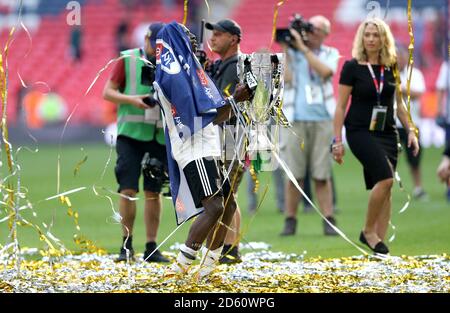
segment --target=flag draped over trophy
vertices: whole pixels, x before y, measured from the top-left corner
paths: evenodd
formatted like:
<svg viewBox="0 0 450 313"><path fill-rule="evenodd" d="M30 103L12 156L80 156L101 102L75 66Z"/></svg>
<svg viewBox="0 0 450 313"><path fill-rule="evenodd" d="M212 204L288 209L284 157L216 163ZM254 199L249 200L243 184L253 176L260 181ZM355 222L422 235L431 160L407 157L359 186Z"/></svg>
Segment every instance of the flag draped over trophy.
<svg viewBox="0 0 450 313"><path fill-rule="evenodd" d="M180 140L184 142L197 132L202 130L213 121L217 113L216 108L223 106L225 102L219 91L210 78L204 71L192 50L191 43L182 26L174 21L164 27L158 34L158 38L156 42L156 78L154 84L162 107L165 112L166 134L166 142L172 197L176 211L177 225L202 212L203 208L196 208L194 204L182 169L174 157L174 143L169 134L176 131Z"/></svg>

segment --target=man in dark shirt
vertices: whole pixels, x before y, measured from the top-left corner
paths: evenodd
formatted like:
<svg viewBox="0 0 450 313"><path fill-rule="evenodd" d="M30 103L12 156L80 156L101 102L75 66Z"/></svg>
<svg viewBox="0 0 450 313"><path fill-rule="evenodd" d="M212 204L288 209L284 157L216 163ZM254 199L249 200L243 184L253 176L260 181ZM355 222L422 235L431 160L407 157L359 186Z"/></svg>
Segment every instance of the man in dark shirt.
<svg viewBox="0 0 450 313"><path fill-rule="evenodd" d="M210 40L211 49L220 56L221 59L212 64L209 73L215 84L222 93L224 97L230 96L234 91L236 86L239 82L237 71L238 54L240 53L241 29L239 25L234 21L229 19L225 19L215 23L205 23L206 28L212 31L212 36ZM224 198L226 202L230 191L237 197L237 190L243 176L244 170L239 160L234 159L236 146L240 139L236 137L236 118L233 117L223 128L225 141L224 143L225 147L224 166L227 171L232 167L229 174L229 178L232 190L224 190ZM238 250L239 244L239 234L241 214L238 206L237 206L230 229L227 234L220 263L228 263L228 264L240 262L241 260ZM240 158L243 151L239 151ZM244 133L239 130L238 134Z"/></svg>
<svg viewBox="0 0 450 313"><path fill-rule="evenodd" d="M240 52L239 44L241 39L241 30L239 25L235 22L228 19L224 19L215 24L209 23L205 25L207 29L212 30L212 36L210 40L212 51L216 53L220 56L220 60L216 61L212 66L210 71L215 84L225 95L233 93L236 85L239 81L237 74L237 67L238 55Z"/></svg>

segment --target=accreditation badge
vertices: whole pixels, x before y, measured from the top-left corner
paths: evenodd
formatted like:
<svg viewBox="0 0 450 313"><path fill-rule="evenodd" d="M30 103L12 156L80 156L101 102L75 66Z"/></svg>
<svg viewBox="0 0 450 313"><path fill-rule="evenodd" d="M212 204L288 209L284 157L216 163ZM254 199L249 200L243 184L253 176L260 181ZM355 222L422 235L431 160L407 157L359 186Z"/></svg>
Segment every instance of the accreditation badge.
<svg viewBox="0 0 450 313"><path fill-rule="evenodd" d="M311 105L318 104L324 104L324 98L322 89L320 85L313 84L309 84L305 86L305 95L307 104Z"/></svg>
<svg viewBox="0 0 450 313"><path fill-rule="evenodd" d="M372 115L369 128L370 131L384 131L386 119L387 111L387 107L385 106L378 105L374 107L372 111Z"/></svg>

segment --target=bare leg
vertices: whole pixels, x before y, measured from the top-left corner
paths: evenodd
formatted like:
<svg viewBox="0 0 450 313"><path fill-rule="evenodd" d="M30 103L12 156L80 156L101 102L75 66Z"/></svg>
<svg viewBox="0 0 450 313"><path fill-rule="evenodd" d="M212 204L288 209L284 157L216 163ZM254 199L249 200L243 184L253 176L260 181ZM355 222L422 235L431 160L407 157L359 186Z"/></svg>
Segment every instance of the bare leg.
<svg viewBox="0 0 450 313"><path fill-rule="evenodd" d="M145 203L144 218L146 229L146 242L156 242L156 239L160 222L161 206L161 201L160 194L153 192L145 191Z"/></svg>
<svg viewBox="0 0 450 313"><path fill-rule="evenodd" d="M125 198L120 197L119 204L119 211L122 218L122 229L124 238L133 234L133 228L136 215L136 201L131 201ZM136 191L131 189L121 190L121 194L130 197L136 197Z"/></svg>
<svg viewBox="0 0 450 313"><path fill-rule="evenodd" d="M376 232L379 238L383 241L385 240L386 235L388 228L391 215L391 190L389 190L388 195L385 200L385 202L382 208L382 212L380 212L376 225Z"/></svg>
<svg viewBox="0 0 450 313"><path fill-rule="evenodd" d="M292 217L290 218L295 218L297 213L297 208L302 196L301 195L301 194L295 186L289 179L286 183L285 187L285 215L287 218ZM302 189L303 187L303 180L298 179L299 184Z"/></svg>
<svg viewBox="0 0 450 313"><path fill-rule="evenodd" d="M224 211L223 200L222 196L215 195L215 196L210 197L202 200L202 204L205 208L204 212L196 217L195 221L191 225L185 245L190 248L194 250L199 250L201 246L207 237L209 233L213 230ZM232 214L229 220L231 221Z"/></svg>
<svg viewBox="0 0 450 313"><path fill-rule="evenodd" d="M224 244L225 237L228 231L228 227L229 227L234 217L237 206L235 199L233 194L231 194L227 202L223 215L221 219L221 223L225 225L219 225L219 226L214 236L215 226L208 235L207 243L207 247L212 250L214 250L220 247Z"/></svg>
<svg viewBox="0 0 450 313"><path fill-rule="evenodd" d="M393 179L389 178L376 183L371 192L369 198L368 208L364 230L364 234L370 246L373 247L381 240L377 233L377 222L381 220L385 220L387 216L383 216L383 210L387 198L390 197L390 191L392 187L393 183Z"/></svg>
<svg viewBox="0 0 450 313"><path fill-rule="evenodd" d="M318 203L320 208L322 212L325 217L329 217L333 215L332 194L332 190L330 182L330 180L320 180L314 179L317 198Z"/></svg>
<svg viewBox="0 0 450 313"><path fill-rule="evenodd" d="M211 237L215 230L219 220L225 218L225 222L229 225L234 214L234 210L226 215L223 200L223 196L217 194L202 200L202 204L205 209L195 220L191 225L186 242L180 247L180 251L177 257L177 262L172 265L172 270L179 273L186 273L189 267L195 259L197 254L206 238L208 237L208 242L207 246L210 250L203 246L202 266L197 273L201 277L208 275L214 268L215 264L219 260L223 243L227 229L223 227L219 227L214 238L214 242L211 242Z"/></svg>
<svg viewBox="0 0 450 313"><path fill-rule="evenodd" d="M238 241L240 226L241 218L241 214L239 206L236 203L236 210L230 225L230 230L229 228L225 238L225 244L239 246L239 239Z"/></svg>

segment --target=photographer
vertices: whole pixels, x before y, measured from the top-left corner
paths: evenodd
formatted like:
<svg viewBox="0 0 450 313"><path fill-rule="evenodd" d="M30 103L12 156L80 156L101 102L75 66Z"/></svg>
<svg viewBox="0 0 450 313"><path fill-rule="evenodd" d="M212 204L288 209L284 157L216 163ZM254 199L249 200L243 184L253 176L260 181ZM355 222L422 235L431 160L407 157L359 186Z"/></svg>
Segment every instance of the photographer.
<svg viewBox="0 0 450 313"><path fill-rule="evenodd" d="M337 68L339 55L337 49L323 45L324 40L330 35L330 23L328 19L318 15L310 18L309 22L303 21L298 15L291 25L290 30L290 39L286 44L282 44L287 57L287 61L285 81L292 84L295 90L294 113L291 132L287 135L286 160L287 164L302 187L308 169L314 182L316 195L320 209L329 222L335 226L336 221L333 216L332 191L330 180L332 163L329 151L329 145L333 136L332 121L335 102L332 83L331 79ZM294 235L296 231L296 214L301 195L292 182L288 179L285 190L285 211L286 219L282 236ZM323 226L325 235L338 235L335 231L325 220ZM304 140L304 149L302 149L298 136Z"/></svg>
<svg viewBox="0 0 450 313"><path fill-rule="evenodd" d="M118 133L116 149L118 155L115 169L115 173L121 195L119 205L119 209L122 219L123 243L117 261L126 261L128 249L130 258L134 260L134 252L132 244L133 227L136 214L136 201L129 198L134 198L139 190L138 184L142 169L141 161L145 168L143 187L144 187L145 202L144 217L146 229L146 248L144 254L144 260L151 262L170 262L156 248L156 238L160 220L161 206L160 194L164 179L148 172L153 168L155 173L163 173L162 168L167 167L167 160L164 133L159 106L152 96L153 91L154 71L142 59L148 60L155 64L156 35L165 24L159 23L151 24L145 37L145 48L138 48L120 52L125 58L119 60L116 65L110 78L106 83L103 94L104 98L118 105L117 121Z"/></svg>

